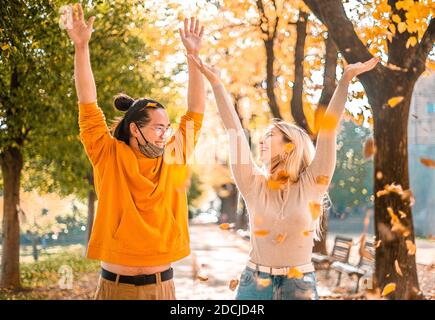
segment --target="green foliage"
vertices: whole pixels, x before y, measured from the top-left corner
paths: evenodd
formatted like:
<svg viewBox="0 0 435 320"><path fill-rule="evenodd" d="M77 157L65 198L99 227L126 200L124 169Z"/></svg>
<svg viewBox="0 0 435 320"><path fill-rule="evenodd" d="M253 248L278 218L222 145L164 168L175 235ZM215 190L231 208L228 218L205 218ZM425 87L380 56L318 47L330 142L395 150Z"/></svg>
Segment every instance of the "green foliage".
<svg viewBox="0 0 435 320"><path fill-rule="evenodd" d="M334 209L341 214L345 212L350 213L357 213L365 208L372 202L370 199L373 193L373 187L372 183L373 177L373 161L369 159L365 161L363 153L363 143L371 134L371 130L362 126L357 126L351 121L344 121L337 140L337 162L336 167L329 192Z"/></svg>

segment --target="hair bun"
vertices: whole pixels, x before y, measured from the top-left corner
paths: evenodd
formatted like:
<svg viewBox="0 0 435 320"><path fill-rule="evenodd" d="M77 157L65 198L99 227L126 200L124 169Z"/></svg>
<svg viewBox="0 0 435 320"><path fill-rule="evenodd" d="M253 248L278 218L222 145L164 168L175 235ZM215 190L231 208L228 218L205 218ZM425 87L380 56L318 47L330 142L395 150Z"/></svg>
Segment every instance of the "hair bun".
<svg viewBox="0 0 435 320"><path fill-rule="evenodd" d="M115 108L121 111L126 111L131 107L135 100L129 96L125 94L118 94L114 99L114 104Z"/></svg>

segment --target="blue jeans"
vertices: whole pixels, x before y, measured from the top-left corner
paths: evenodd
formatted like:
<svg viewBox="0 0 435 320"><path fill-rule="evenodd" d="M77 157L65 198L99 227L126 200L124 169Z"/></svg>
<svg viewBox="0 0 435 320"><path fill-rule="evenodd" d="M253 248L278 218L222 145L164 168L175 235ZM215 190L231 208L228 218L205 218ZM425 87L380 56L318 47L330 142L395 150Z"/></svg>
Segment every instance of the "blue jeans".
<svg viewBox="0 0 435 320"><path fill-rule="evenodd" d="M314 272L305 273L303 278L299 279L293 278L289 278L285 275L279 275L277 276L262 272L258 272L248 267L246 267L241 276L237 293L236 300L318 300L318 295L316 285L316 277ZM256 279L268 279L258 281Z"/></svg>

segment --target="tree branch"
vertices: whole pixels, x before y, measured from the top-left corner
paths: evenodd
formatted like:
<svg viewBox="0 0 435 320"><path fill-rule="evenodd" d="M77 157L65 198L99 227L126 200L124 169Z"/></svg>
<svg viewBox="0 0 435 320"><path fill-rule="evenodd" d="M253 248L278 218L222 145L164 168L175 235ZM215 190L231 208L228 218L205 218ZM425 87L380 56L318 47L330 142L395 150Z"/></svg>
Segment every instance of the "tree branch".
<svg viewBox="0 0 435 320"><path fill-rule="evenodd" d="M432 18L427 29L424 34L421 40L417 50L413 61L411 70L419 74L424 71L425 67L425 63L428 56L430 52L434 47L435 39L435 18Z"/></svg>

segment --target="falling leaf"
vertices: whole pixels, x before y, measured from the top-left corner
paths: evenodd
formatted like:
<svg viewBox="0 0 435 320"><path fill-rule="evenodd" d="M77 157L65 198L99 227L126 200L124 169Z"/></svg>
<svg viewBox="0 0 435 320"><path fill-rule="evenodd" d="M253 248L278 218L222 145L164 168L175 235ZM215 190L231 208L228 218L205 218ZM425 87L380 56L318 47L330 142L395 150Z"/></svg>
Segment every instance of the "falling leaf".
<svg viewBox="0 0 435 320"><path fill-rule="evenodd" d="M230 224L228 223L223 223L218 226L223 230L228 230L230 228Z"/></svg>
<svg viewBox="0 0 435 320"><path fill-rule="evenodd" d="M236 289L239 283L239 280L237 279L233 279L230 281L229 288L232 292L233 291Z"/></svg>
<svg viewBox="0 0 435 320"><path fill-rule="evenodd" d="M313 220L316 220L320 215L321 211L321 207L320 203L314 202L315 201L310 201L309 204L309 209Z"/></svg>
<svg viewBox="0 0 435 320"><path fill-rule="evenodd" d="M306 237L308 237L311 232L314 232L314 230L305 230L304 232L303 230L303 235Z"/></svg>
<svg viewBox="0 0 435 320"><path fill-rule="evenodd" d="M404 98L403 96L399 96L391 98L390 98L387 103L391 108L393 108L397 106Z"/></svg>
<svg viewBox="0 0 435 320"><path fill-rule="evenodd" d="M287 143L284 148L285 150L285 152L290 153L295 147L296 146L292 143Z"/></svg>
<svg viewBox="0 0 435 320"><path fill-rule="evenodd" d="M408 255L415 255L416 251L416 245L410 240L405 240L408 251Z"/></svg>
<svg viewBox="0 0 435 320"><path fill-rule="evenodd" d="M420 162L425 166L431 168L435 168L435 160L428 158L420 158Z"/></svg>
<svg viewBox="0 0 435 320"><path fill-rule="evenodd" d="M255 232L254 230L254 235L258 237L262 237L266 236L271 232L268 230L256 230Z"/></svg>
<svg viewBox="0 0 435 320"><path fill-rule="evenodd" d="M375 242L374 246L375 248L379 248L382 242L382 240L379 240Z"/></svg>
<svg viewBox="0 0 435 320"><path fill-rule="evenodd" d="M208 281L208 277L205 275L198 274L197 277L198 280L203 281Z"/></svg>
<svg viewBox="0 0 435 320"><path fill-rule="evenodd" d="M301 272L296 268L291 268L288 273L287 276L290 280L292 278L299 279L303 278L304 274Z"/></svg>
<svg viewBox="0 0 435 320"><path fill-rule="evenodd" d="M275 239L275 241L278 245L279 244L283 243L287 236L287 233L281 233L277 235Z"/></svg>
<svg viewBox="0 0 435 320"><path fill-rule="evenodd" d="M373 138L370 138L366 140L364 144L364 158L367 159L373 156L376 152L376 148L375 143Z"/></svg>
<svg viewBox="0 0 435 320"><path fill-rule="evenodd" d="M329 176L324 175L320 175L316 177L316 184L323 185L328 185L329 183Z"/></svg>
<svg viewBox="0 0 435 320"><path fill-rule="evenodd" d="M402 278L403 276L403 274L399 265L398 260L395 260L395 269L398 275L399 274Z"/></svg>
<svg viewBox="0 0 435 320"><path fill-rule="evenodd" d="M271 283L271 279L267 278L257 278L257 283L259 286L266 287L270 285Z"/></svg>
<svg viewBox="0 0 435 320"><path fill-rule="evenodd" d="M394 283L390 283L386 285L383 290L381 296L386 296L391 293L395 291L396 287L396 284Z"/></svg>
<svg viewBox="0 0 435 320"><path fill-rule="evenodd" d="M276 180L269 179L267 182L267 186L272 190L277 190L281 189L282 185L283 184L278 181L274 181Z"/></svg>
<svg viewBox="0 0 435 320"><path fill-rule="evenodd" d="M383 175L381 171L378 171L376 174L376 178L379 180L381 180L383 177Z"/></svg>
<svg viewBox="0 0 435 320"><path fill-rule="evenodd" d="M255 214L254 221L254 225L257 226L261 226L264 222L264 218L261 216L257 214L256 216Z"/></svg>
<svg viewBox="0 0 435 320"><path fill-rule="evenodd" d="M400 219L401 217L402 219L406 218L407 214L406 216L406 213L402 212L404 211L399 210Z"/></svg>

